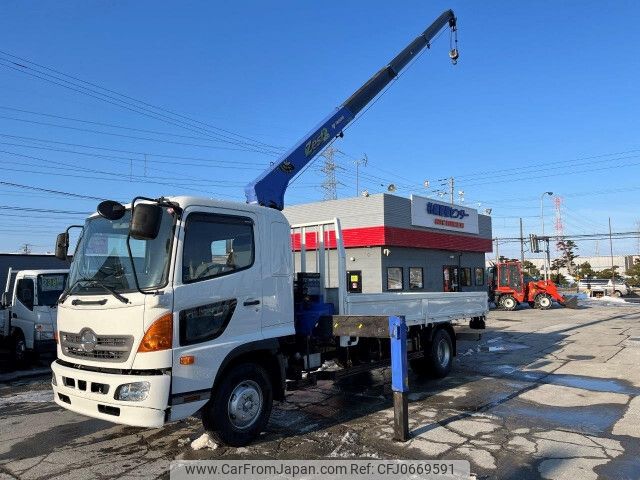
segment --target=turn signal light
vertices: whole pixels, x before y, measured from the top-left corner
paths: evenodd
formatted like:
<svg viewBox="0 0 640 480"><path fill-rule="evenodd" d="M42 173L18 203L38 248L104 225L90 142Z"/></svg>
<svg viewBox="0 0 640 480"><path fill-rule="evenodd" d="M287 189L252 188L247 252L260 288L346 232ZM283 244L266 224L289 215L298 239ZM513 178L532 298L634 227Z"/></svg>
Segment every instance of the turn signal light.
<svg viewBox="0 0 640 480"><path fill-rule="evenodd" d="M172 348L173 321L173 317L172 313L168 313L155 320L154 322L145 334L138 349L138 352L149 352L165 350Z"/></svg>
<svg viewBox="0 0 640 480"><path fill-rule="evenodd" d="M191 365L195 363L195 356L191 355L180 356L179 363L182 365Z"/></svg>
<svg viewBox="0 0 640 480"><path fill-rule="evenodd" d="M56 344L59 344L59 340L58 331L56 330L55 329L53 333L54 339Z"/></svg>

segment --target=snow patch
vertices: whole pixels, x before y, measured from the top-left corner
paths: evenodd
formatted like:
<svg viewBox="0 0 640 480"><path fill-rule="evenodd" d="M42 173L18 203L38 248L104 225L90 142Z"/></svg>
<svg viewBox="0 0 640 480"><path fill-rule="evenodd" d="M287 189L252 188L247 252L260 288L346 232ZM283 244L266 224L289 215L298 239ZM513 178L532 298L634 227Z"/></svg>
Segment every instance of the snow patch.
<svg viewBox="0 0 640 480"><path fill-rule="evenodd" d="M211 438L209 434L206 432L192 442L191 443L191 448L194 450L198 450L207 449L214 450L218 448L218 444Z"/></svg>
<svg viewBox="0 0 640 480"><path fill-rule="evenodd" d="M17 404L24 403L53 403L54 399L52 390L45 390L43 391L36 391L19 393L9 397L4 397L0 398L0 407L7 405Z"/></svg>

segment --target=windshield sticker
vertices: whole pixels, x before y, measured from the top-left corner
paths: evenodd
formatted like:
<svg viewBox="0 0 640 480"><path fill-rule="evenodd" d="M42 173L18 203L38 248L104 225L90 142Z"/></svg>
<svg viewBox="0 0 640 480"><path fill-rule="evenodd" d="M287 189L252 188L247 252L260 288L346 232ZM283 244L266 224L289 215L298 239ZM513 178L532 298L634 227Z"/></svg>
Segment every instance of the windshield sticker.
<svg viewBox="0 0 640 480"><path fill-rule="evenodd" d="M41 276L41 289L43 292L52 291L59 291L63 290L65 281L65 275L51 275Z"/></svg>

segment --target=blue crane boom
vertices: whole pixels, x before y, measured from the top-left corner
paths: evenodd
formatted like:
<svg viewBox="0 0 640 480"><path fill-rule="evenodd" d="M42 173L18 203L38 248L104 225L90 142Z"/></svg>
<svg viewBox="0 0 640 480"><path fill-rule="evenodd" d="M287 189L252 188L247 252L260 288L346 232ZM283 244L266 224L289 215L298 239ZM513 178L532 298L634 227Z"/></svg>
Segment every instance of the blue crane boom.
<svg viewBox="0 0 640 480"><path fill-rule="evenodd" d="M434 36L447 24L454 33L456 29L456 18L452 10L447 10L440 15L425 31L416 38L385 66L376 73L340 106L298 142L263 173L245 187L247 203L258 204L282 210L284 206L284 195L291 179L296 175L335 137L341 136L344 129L400 72L419 52L429 45ZM457 49L451 49L450 56L454 63L458 57Z"/></svg>

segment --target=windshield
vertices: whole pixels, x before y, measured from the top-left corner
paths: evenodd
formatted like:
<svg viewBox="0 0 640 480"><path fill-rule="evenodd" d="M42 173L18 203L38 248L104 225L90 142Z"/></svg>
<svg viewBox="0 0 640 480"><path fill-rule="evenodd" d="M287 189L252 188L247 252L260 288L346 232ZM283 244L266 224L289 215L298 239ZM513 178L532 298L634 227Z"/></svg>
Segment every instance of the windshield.
<svg viewBox="0 0 640 480"><path fill-rule="evenodd" d="M68 275L65 273L58 273L54 274L42 274L37 276L37 305L42 306L54 306L64 289L66 281Z"/></svg>
<svg viewBox="0 0 640 480"><path fill-rule="evenodd" d="M129 208L120 220L111 220L101 217L93 217L87 220L76 250L70 270L68 286L72 286L79 280L94 280L117 291L123 292L136 290L133 270L127 247L127 238L132 211ZM152 240L130 240L131 252L140 289L163 287L167 282L170 255L176 214L173 209L163 208L162 220L158 236ZM92 293L105 291L98 284L82 283L74 288L74 293Z"/></svg>

